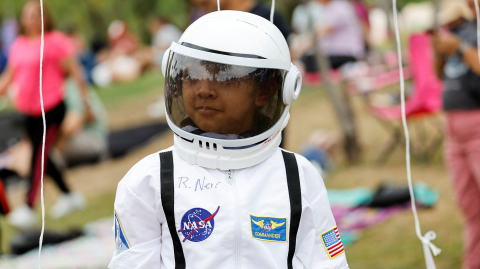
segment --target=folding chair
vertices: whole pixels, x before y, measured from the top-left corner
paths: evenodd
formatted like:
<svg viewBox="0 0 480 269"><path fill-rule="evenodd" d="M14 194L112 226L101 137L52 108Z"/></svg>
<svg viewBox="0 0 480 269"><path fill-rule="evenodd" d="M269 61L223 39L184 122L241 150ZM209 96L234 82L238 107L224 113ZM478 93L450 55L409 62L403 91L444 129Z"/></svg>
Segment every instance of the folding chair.
<svg viewBox="0 0 480 269"><path fill-rule="evenodd" d="M441 82L436 76L434 72L434 60L433 52L428 34L416 34L411 36L409 40L411 72L413 80L414 91L405 104L405 112L408 121L417 120L421 119L423 124L419 126L423 129L428 122L424 118L436 115L441 109L442 104L441 97L443 86ZM396 145L404 143L402 127L398 124L401 120L402 114L400 105L388 107L379 107L368 104L369 111L380 120L382 126L386 128L391 135L391 140L382 151L378 158L378 163L385 163L393 151ZM443 139L442 129L436 125L435 128L437 135L432 137L426 134L426 130L419 129L422 141L411 141L412 157L420 161L428 162L433 156L442 143Z"/></svg>

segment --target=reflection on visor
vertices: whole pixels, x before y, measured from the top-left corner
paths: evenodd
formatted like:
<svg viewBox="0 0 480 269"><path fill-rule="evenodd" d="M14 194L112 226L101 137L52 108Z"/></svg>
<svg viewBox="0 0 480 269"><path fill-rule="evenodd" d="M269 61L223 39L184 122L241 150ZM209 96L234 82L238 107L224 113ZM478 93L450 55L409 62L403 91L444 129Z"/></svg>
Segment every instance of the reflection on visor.
<svg viewBox="0 0 480 269"><path fill-rule="evenodd" d="M262 71L267 69L260 69L249 67L237 66L215 63L207 61L199 60L197 64L193 64L185 68L184 71L185 72L184 77L186 79L207 79L219 81L235 81L241 78L247 79L260 80L263 73L267 74Z"/></svg>
<svg viewBox="0 0 480 269"><path fill-rule="evenodd" d="M283 103L282 92L284 71L274 69L256 68L223 64L192 58L173 53L168 63L165 90L165 96L168 114L172 122L177 126L190 133L221 139L240 139L255 136L264 132L270 128L279 120L285 108Z"/></svg>

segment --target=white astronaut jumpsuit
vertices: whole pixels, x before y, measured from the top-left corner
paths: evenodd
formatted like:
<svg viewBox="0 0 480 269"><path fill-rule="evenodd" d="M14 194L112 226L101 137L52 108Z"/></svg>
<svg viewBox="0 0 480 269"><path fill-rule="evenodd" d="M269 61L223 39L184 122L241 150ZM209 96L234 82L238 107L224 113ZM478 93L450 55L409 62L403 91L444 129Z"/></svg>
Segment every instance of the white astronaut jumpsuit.
<svg viewBox="0 0 480 269"><path fill-rule="evenodd" d="M330 207L325 186L319 173L305 158L279 149L264 161L249 168L224 171L191 165L176 154L175 147L148 156L135 165L118 184L115 206L115 234L117 249L108 268L169 268L293 268L344 269L349 267ZM173 163L168 164L168 155Z"/></svg>

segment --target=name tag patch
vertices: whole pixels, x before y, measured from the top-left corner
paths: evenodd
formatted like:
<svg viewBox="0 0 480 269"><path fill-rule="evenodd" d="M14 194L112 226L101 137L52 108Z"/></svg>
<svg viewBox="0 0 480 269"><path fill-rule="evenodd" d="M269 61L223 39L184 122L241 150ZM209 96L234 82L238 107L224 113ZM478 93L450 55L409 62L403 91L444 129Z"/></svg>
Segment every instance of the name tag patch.
<svg viewBox="0 0 480 269"><path fill-rule="evenodd" d="M287 228L288 224L287 222L287 218L263 217L256 216L250 215L252 236L254 239L266 241L281 242L287 242Z"/></svg>

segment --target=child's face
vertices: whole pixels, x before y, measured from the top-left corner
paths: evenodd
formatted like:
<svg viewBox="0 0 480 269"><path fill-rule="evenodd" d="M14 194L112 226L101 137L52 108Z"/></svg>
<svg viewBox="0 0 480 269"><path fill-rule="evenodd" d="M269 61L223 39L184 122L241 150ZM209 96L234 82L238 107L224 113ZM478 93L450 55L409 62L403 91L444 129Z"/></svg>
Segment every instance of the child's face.
<svg viewBox="0 0 480 269"><path fill-rule="evenodd" d="M270 99L268 94L262 94L253 78L248 76L236 77L234 70L230 70L228 65L220 65L202 61L201 65L195 65L189 68L184 68L182 93L187 114L200 129L206 132L221 134L234 134L238 135L244 132L251 130L256 111L266 104Z"/></svg>

